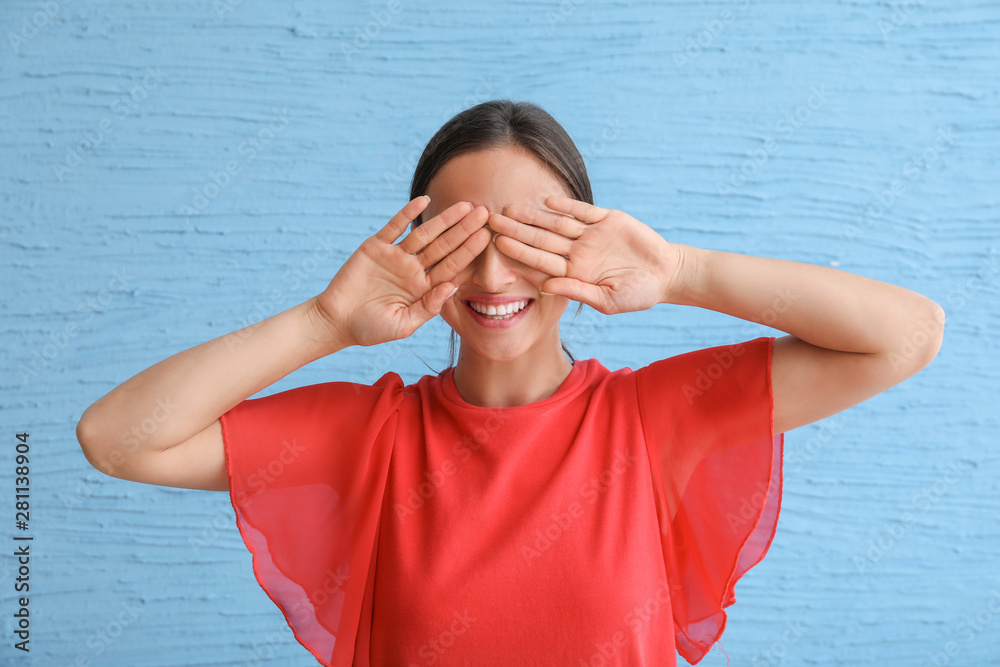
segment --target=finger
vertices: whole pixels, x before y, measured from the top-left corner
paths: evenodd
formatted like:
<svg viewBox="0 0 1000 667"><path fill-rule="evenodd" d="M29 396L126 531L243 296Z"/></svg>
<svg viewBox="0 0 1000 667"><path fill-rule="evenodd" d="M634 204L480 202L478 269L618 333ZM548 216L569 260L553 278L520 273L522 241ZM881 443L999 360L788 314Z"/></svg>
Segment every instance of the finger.
<svg viewBox="0 0 1000 667"><path fill-rule="evenodd" d="M543 284L544 291L569 298L579 302L584 303L601 312L605 297L603 288L593 284L567 277L557 277L546 280Z"/></svg>
<svg viewBox="0 0 1000 667"><path fill-rule="evenodd" d="M571 243L582 235L586 227L585 223L568 216L524 205L510 205L504 208L504 214L494 213L491 217L491 227L503 234L534 246L562 254L568 254Z"/></svg>
<svg viewBox="0 0 1000 667"><path fill-rule="evenodd" d="M379 241L390 244L394 243L405 230L409 223L417 217L426 207L430 203L430 198L422 195L411 200L395 215L391 218L387 224L374 235Z"/></svg>
<svg viewBox="0 0 1000 667"><path fill-rule="evenodd" d="M498 236L496 242L498 249L506 255L522 263L554 276L565 276L568 271L568 259L561 255L529 245L508 236Z"/></svg>
<svg viewBox="0 0 1000 667"><path fill-rule="evenodd" d="M608 215L610 209L601 208L581 201L558 195L553 195L545 199L545 205L552 209L560 212L567 213L582 221L590 223L598 222Z"/></svg>
<svg viewBox="0 0 1000 667"><path fill-rule="evenodd" d="M439 314L444 304L450 298L449 294L456 286L449 282L444 282L431 289L419 300L409 307L408 312L414 330L435 316Z"/></svg>
<svg viewBox="0 0 1000 667"><path fill-rule="evenodd" d="M488 229L481 226L453 251L436 264L427 274L432 284L436 285L441 282L452 280L485 250L491 240L491 235Z"/></svg>
<svg viewBox="0 0 1000 667"><path fill-rule="evenodd" d="M414 254L422 251L430 244L443 232L461 220L473 208L470 202L457 202L451 206L413 230L397 246L408 254ZM425 263L425 267L429 265Z"/></svg>
<svg viewBox="0 0 1000 667"><path fill-rule="evenodd" d="M459 222L448 229L419 253L417 257L426 269L432 267L459 247L473 234L485 225L489 214L485 206L477 206L464 216Z"/></svg>

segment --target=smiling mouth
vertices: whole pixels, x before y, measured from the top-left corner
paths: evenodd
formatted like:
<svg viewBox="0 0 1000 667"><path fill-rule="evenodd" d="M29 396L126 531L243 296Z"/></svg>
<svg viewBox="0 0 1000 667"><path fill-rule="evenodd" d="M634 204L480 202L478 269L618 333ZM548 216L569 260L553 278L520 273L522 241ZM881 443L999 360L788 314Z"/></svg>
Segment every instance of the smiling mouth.
<svg viewBox="0 0 1000 667"><path fill-rule="evenodd" d="M535 299L527 299L525 305L517 311L511 313L497 314L491 315L487 313L477 311L472 305L472 301L468 300L464 301L467 307L473 315L486 321L491 322L504 322L521 316L524 312L530 308ZM487 309L486 305L479 303L480 307Z"/></svg>

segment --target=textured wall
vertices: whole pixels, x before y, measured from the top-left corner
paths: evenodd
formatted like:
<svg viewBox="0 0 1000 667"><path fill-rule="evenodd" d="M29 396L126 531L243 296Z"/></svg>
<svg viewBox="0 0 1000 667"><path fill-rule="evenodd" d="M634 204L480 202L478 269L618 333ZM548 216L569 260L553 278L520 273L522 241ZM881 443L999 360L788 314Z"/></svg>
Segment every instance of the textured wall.
<svg viewBox="0 0 1000 667"><path fill-rule="evenodd" d="M739 584L722 645L734 665L984 665L1000 656L998 393L998 72L997 3L771 2L460 3L179 0L171 3L7 0L0 1L0 175L3 443L21 429L31 432L32 665L315 665L256 582L226 494L137 484L103 476L87 464L73 433L83 410L101 395L161 359L289 307L319 293L349 254L406 202L411 170L424 144L443 121L464 107L499 96L536 101L563 123L587 158L597 204L625 210L672 240L691 245L826 265L906 286L939 301L949 317L945 343L935 362L916 377L844 413L787 434L783 513L768 557ZM609 368L637 367L687 350L779 333L710 311L668 306L612 317L566 310L561 333L578 358L597 357ZM438 317L409 339L373 348L352 348L310 364L261 393L334 379L371 383L391 369L410 382L446 364L448 328ZM11 645L14 625L13 446L0 448L4 543L0 548L1 664L29 664ZM718 646L701 664L727 664Z"/></svg>

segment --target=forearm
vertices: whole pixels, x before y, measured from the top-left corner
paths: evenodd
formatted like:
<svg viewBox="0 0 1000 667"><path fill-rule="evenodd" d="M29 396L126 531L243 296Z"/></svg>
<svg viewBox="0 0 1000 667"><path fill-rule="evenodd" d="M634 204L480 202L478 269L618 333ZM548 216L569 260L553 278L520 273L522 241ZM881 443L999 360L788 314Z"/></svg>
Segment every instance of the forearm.
<svg viewBox="0 0 1000 667"><path fill-rule="evenodd" d="M132 452L137 446L148 451L161 450L188 439L205 428L234 406L302 366L345 347L339 343L320 341L315 316L313 298L262 321L180 352L150 367L129 379L98 400L85 411L77 428L77 436L84 451L98 453L122 448L124 443Z"/></svg>
<svg viewBox="0 0 1000 667"><path fill-rule="evenodd" d="M684 279L672 290L665 290L662 302L701 307L773 327L818 347L847 352L891 355L909 342L927 340L931 346L943 326L943 311L933 300L908 289L843 271L805 263L681 246L685 263Z"/></svg>

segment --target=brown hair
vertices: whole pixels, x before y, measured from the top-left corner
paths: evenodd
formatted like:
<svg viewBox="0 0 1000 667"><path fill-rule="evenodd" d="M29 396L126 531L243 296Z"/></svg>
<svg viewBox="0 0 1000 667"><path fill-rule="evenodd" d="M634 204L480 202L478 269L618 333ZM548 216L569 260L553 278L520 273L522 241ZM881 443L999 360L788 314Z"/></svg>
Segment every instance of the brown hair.
<svg viewBox="0 0 1000 667"><path fill-rule="evenodd" d="M451 159L466 153L495 148L512 146L527 150L535 156L563 181L574 199L593 204L593 196L590 183L582 156L565 129L547 112L535 103L508 100L491 100L462 111L445 123L428 142L416 166L410 189L410 200L424 194L434 176ZM455 344L456 334L453 329L450 340L449 367L455 364ZM572 361L576 360L564 343L560 341L564 351ZM422 215L414 219L414 228L423 223ZM583 310L582 302L573 319Z"/></svg>

